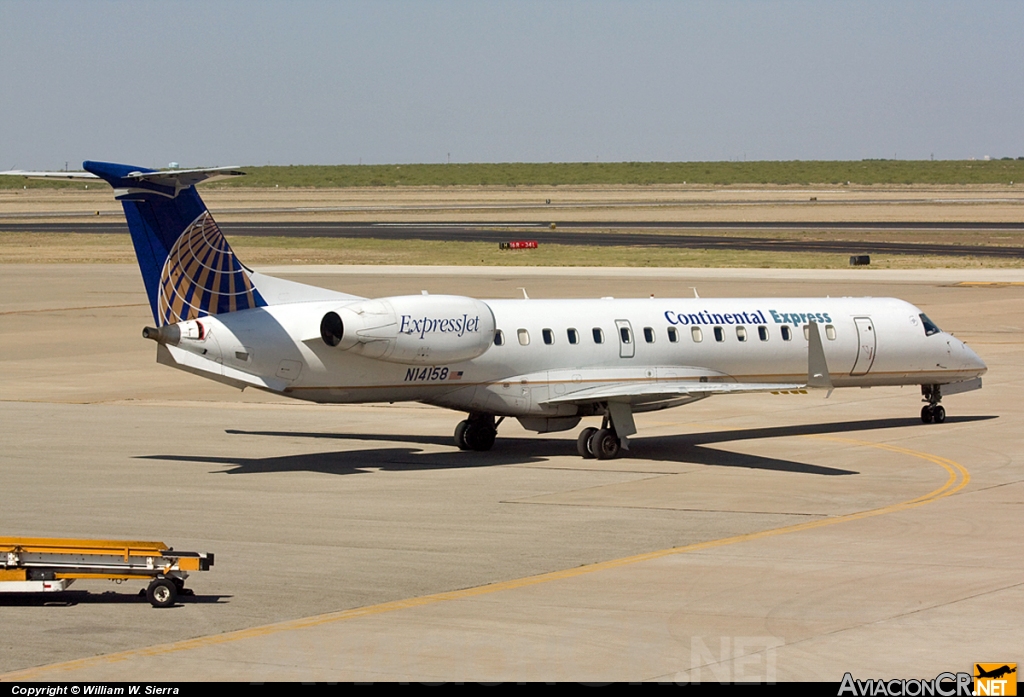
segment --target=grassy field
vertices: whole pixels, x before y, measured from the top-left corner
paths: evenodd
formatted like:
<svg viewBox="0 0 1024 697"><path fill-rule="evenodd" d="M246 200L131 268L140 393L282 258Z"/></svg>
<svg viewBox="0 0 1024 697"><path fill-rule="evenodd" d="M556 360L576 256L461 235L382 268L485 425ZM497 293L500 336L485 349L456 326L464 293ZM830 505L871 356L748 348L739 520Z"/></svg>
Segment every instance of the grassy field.
<svg viewBox="0 0 1024 697"><path fill-rule="evenodd" d="M849 268L849 255L816 253L777 253L756 251L647 248L641 247L604 247L546 244L535 250L501 251L491 243L319 238L253 237L229 236L229 240L238 257L247 265L320 264L496 266L686 267L691 268L733 267L738 268ZM137 263L128 235L35 233L0 233L0 263ZM1024 265L1023 260L961 257L934 257L903 255L872 255L871 268L1018 268Z"/></svg>
<svg viewBox="0 0 1024 697"><path fill-rule="evenodd" d="M882 160L841 161L680 162L568 163L420 164L393 165L281 166L243 167L248 176L205 185L211 187L381 187L408 186L633 185L677 184L714 185L751 184L799 185L822 184L1005 184L1024 181L1024 158L994 160L936 161ZM0 177L0 188L83 188L82 183L36 181L32 182L12 177Z"/></svg>

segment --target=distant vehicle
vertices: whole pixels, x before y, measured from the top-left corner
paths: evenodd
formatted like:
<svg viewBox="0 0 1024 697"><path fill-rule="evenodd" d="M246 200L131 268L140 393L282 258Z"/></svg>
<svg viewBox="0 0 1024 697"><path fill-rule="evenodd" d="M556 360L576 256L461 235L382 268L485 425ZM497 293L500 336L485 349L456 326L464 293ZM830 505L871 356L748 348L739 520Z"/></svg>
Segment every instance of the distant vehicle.
<svg viewBox="0 0 1024 697"><path fill-rule="evenodd" d="M195 189L198 182L244 174L236 168L153 170L121 164L85 162L81 173L8 173L45 178L100 178L111 184L123 206L155 321L142 335L157 342L157 362L240 388L253 387L312 402L347 403L416 401L467 413L455 429L455 444L463 450L490 450L502 419L514 416L528 431L547 432L571 430L585 417L601 417L601 428L584 427L576 442L581 457L615 458L636 432L633 414L685 405L711 396L760 392L785 393L844 387L921 385L923 423L943 423L942 396L979 388L987 365L960 340L941 330L915 306L893 298L827 298L512 300L482 300L456 295L417 295L369 299L274 278L248 269L238 260Z"/></svg>

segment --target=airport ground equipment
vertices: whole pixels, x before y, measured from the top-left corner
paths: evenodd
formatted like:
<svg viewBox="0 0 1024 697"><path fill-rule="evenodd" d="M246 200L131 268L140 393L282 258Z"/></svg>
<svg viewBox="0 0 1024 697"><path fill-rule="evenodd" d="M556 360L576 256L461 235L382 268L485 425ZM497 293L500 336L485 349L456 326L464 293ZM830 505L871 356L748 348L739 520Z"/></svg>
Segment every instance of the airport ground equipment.
<svg viewBox="0 0 1024 697"><path fill-rule="evenodd" d="M169 607L175 603L179 595L190 595L192 591L184 586L190 572L208 570L214 563L214 554L177 551L161 542L143 541L63 539L55 538L14 538L0 537L0 593L61 592L78 579L104 579L117 581L150 580L145 595L153 607Z"/></svg>

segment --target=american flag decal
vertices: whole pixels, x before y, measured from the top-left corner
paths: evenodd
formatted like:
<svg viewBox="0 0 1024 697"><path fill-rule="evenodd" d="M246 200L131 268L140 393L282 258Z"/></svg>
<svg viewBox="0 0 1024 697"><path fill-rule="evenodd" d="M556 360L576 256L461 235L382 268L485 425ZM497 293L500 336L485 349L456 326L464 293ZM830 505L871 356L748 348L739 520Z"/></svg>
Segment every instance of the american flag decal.
<svg viewBox="0 0 1024 697"><path fill-rule="evenodd" d="M448 379L451 380L461 380L461 379L463 375L463 371L453 371L450 375Z"/></svg>

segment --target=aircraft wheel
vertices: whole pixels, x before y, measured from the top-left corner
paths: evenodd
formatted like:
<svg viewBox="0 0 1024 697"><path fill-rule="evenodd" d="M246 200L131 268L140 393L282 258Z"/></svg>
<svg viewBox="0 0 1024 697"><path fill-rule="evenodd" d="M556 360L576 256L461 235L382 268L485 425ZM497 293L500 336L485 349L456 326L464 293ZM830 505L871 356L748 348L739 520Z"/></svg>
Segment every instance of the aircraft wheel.
<svg viewBox="0 0 1024 697"><path fill-rule="evenodd" d="M590 448L596 458L602 460L614 459L619 455L621 444L620 440L612 429L601 429L594 434L590 442Z"/></svg>
<svg viewBox="0 0 1024 697"><path fill-rule="evenodd" d="M155 579L149 585L146 591L146 597L153 607L162 608L173 606L177 598L177 590L174 583L170 580L165 578L163 579Z"/></svg>
<svg viewBox="0 0 1024 697"><path fill-rule="evenodd" d="M944 423L946 416L944 407L940 405L936 405L932 412L932 419L933 423Z"/></svg>
<svg viewBox="0 0 1024 697"><path fill-rule="evenodd" d="M466 439L466 433L469 422L466 420L462 420L456 427L454 434L454 441L456 446L461 450L466 450L470 449Z"/></svg>
<svg viewBox="0 0 1024 697"><path fill-rule="evenodd" d="M593 427L587 427L582 430L577 440L577 450L579 455L585 459L592 459L596 456L590 447L590 442L593 436L597 431L599 430Z"/></svg>
<svg viewBox="0 0 1024 697"><path fill-rule="evenodd" d="M925 405L921 410L921 419L923 423L933 423L934 414L933 407L930 405Z"/></svg>
<svg viewBox="0 0 1024 697"><path fill-rule="evenodd" d="M496 435L496 430L488 424L484 423L475 423L469 422L464 432L464 439L468 449L475 451L487 451L491 449L495 441Z"/></svg>

